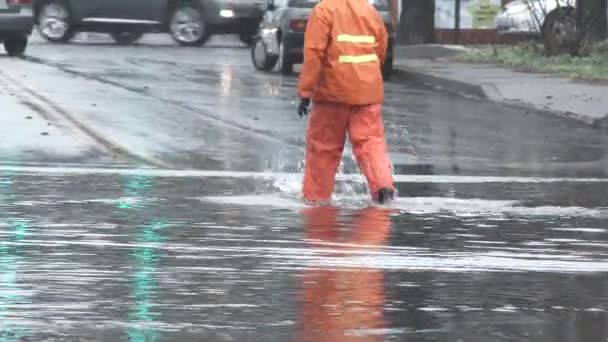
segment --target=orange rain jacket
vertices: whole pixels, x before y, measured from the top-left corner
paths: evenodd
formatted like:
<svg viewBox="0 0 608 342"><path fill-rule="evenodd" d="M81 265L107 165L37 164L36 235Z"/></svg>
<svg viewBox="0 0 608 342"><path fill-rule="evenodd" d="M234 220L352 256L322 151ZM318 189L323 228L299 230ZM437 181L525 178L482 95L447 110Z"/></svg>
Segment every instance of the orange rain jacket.
<svg viewBox="0 0 608 342"><path fill-rule="evenodd" d="M311 12L306 29L304 49L304 60L298 88L300 98L311 98L316 102L330 102L356 105L379 104L383 102L383 83L381 67L385 59L388 42L388 36L383 19L375 8L365 0L322 0Z"/></svg>

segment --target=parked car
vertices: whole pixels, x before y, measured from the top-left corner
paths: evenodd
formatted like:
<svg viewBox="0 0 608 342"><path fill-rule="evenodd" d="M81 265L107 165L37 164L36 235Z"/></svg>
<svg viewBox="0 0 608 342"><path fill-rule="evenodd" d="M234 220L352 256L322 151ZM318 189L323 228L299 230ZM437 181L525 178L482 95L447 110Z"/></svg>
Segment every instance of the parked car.
<svg viewBox="0 0 608 342"><path fill-rule="evenodd" d="M301 64L303 60L304 35L307 23L307 19L313 7L317 4L319 0L269 0L268 7L260 26L251 50L251 56L254 67L259 70L266 71L272 70L276 67L282 74L292 74L294 64ZM389 36L387 56L383 68L383 75L387 79L391 76L393 69L393 57L394 31L388 5L385 0L372 0L372 3L384 19Z"/></svg>
<svg viewBox="0 0 608 342"><path fill-rule="evenodd" d="M29 36L33 29L33 13L31 5L31 0L0 0L0 42L3 42L4 47L9 56L20 56L25 52L27 45Z"/></svg>
<svg viewBox="0 0 608 342"><path fill-rule="evenodd" d="M559 26L557 23L575 19L574 15L576 0L515 0L506 4L496 18L496 28L499 34L538 35L542 33L549 33Z"/></svg>
<svg viewBox="0 0 608 342"><path fill-rule="evenodd" d="M79 31L110 33L118 44L133 44L145 33L158 32L168 32L178 44L186 46L202 45L214 34L238 33L243 42L251 43L264 13L265 2L256 2L257 0L235 0L231 1L215 0L61 0L35 0L35 19L41 35L51 42L67 42Z"/></svg>

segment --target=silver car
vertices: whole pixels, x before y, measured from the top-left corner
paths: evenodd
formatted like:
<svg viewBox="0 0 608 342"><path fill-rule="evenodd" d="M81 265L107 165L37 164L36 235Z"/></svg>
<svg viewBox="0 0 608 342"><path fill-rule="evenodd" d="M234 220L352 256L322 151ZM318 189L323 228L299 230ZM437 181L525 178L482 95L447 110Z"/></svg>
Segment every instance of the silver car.
<svg viewBox="0 0 608 342"><path fill-rule="evenodd" d="M32 0L0 0L0 41L3 42L6 52L11 56L21 56L25 52L28 42L28 38L32 31L33 27L33 13L31 4Z"/></svg>
<svg viewBox="0 0 608 342"><path fill-rule="evenodd" d="M503 10L497 15L495 22L498 33L503 34L532 35L537 35L541 34L542 30L549 27L548 22L563 20L564 15L571 15L575 8L576 0L516 0L510 2L504 6Z"/></svg>

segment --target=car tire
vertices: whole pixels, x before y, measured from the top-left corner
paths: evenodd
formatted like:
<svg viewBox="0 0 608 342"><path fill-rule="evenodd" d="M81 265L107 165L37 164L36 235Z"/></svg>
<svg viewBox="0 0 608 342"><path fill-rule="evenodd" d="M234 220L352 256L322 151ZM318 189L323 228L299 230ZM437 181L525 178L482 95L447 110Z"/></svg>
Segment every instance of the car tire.
<svg viewBox="0 0 608 342"><path fill-rule="evenodd" d="M3 44L6 51L9 56L14 57L21 57L23 56L27 46L28 38L24 36L17 37L12 37L5 40Z"/></svg>
<svg viewBox="0 0 608 342"><path fill-rule="evenodd" d="M205 44L210 37L210 33L202 11L197 7L188 3L183 3L176 8L171 15L169 23L169 27L170 33L175 42L182 46L201 46Z"/></svg>
<svg viewBox="0 0 608 342"><path fill-rule="evenodd" d="M67 43L74 37L74 31L71 24L70 12L65 2L60 0L46 0L38 7L36 20L37 24L37 29L40 35L48 41L56 43Z"/></svg>
<svg viewBox="0 0 608 342"><path fill-rule="evenodd" d="M289 75L293 73L293 68L294 64L287 54L284 48L285 44L285 42L282 38L279 45L279 47L278 68L280 73L284 75Z"/></svg>
<svg viewBox="0 0 608 342"><path fill-rule="evenodd" d="M267 46L261 38L257 38L252 45L251 50L251 54L252 62L254 66L257 70L264 71L270 71L276 66L279 56L275 55L269 55L267 52Z"/></svg>
<svg viewBox="0 0 608 342"><path fill-rule="evenodd" d="M393 74L394 68L394 61L393 57L387 57L382 67L382 75L384 80L390 80Z"/></svg>
<svg viewBox="0 0 608 342"><path fill-rule="evenodd" d="M134 44L135 43L143 36L143 32L133 31L120 31L118 32L112 32L111 35L114 40L117 44L125 46Z"/></svg>

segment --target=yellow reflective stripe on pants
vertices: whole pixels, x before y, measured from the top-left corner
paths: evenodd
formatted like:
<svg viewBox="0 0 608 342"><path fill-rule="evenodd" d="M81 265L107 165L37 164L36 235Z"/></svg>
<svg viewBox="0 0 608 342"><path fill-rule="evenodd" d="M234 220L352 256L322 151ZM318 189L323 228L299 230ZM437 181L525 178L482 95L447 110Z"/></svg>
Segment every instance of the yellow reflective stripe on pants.
<svg viewBox="0 0 608 342"><path fill-rule="evenodd" d="M356 56L350 55L343 55L339 57L339 63L352 63L356 64L361 63L365 63L378 61L378 58L376 54L370 54L366 55L360 55Z"/></svg>
<svg viewBox="0 0 608 342"><path fill-rule="evenodd" d="M375 43L375 37L372 36L358 35L341 34L337 36L337 41L339 42L360 43L366 43L370 44Z"/></svg>

